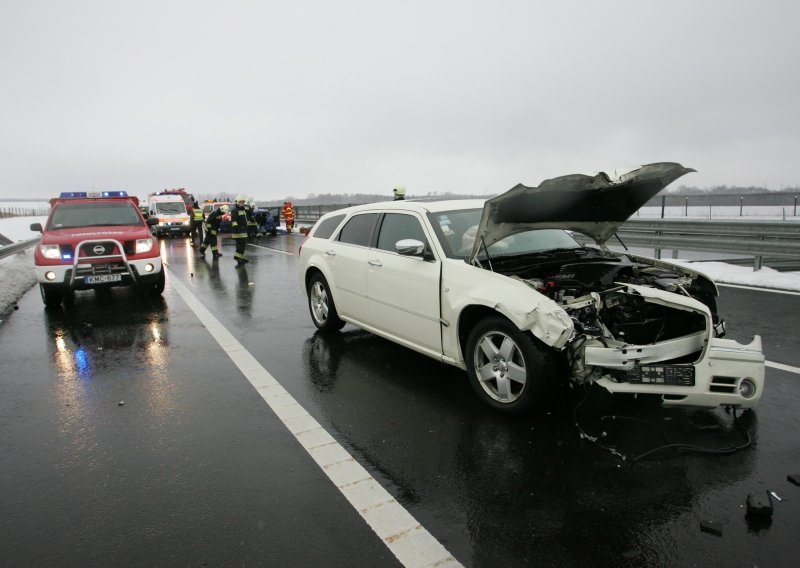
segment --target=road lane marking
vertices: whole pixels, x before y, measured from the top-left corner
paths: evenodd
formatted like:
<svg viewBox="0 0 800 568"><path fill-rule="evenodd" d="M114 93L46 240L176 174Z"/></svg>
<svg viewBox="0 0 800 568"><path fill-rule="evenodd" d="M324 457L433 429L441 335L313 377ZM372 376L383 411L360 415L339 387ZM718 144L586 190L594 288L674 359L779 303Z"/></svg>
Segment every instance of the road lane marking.
<svg viewBox="0 0 800 568"><path fill-rule="evenodd" d="M400 562L407 567L426 567L447 568L463 566L405 509L310 415L195 296L169 269L169 287L177 292L289 431Z"/></svg>
<svg viewBox="0 0 800 568"><path fill-rule="evenodd" d="M248 243L248 246L251 246L277 252L288 255L294 255L294 253L274 248L256 244L252 243Z"/></svg>
<svg viewBox="0 0 800 568"><path fill-rule="evenodd" d="M736 288L741 289L768 292L784 294L791 295L796 295L800 296L800 292L796 291L787 290L772 288L767 288L763 287L742 285L730 284L716 282L717 286L726 287Z"/></svg>
<svg viewBox="0 0 800 568"><path fill-rule="evenodd" d="M792 373L800 375L800 367L796 367L779 363L769 361L765 361L765 366L769 367Z"/></svg>

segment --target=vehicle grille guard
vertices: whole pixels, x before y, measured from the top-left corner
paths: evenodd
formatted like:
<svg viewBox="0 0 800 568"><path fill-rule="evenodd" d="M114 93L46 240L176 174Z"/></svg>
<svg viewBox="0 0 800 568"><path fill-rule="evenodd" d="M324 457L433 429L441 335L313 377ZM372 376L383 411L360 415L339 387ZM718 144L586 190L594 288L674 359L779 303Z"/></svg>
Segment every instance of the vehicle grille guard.
<svg viewBox="0 0 800 568"><path fill-rule="evenodd" d="M70 288L74 287L74 283L79 277L104 274L128 274L132 279L134 283L138 283L138 279L135 273L131 268L126 256L123 244L119 240L106 238L104 239L98 239L81 241L75 247L72 273L70 281ZM113 244L118 248L119 253L107 255L87 256L83 257L84 263L87 264L86 260L108 260L105 264L89 263L91 273L87 273L87 268L83 268L81 274L79 275L81 259L81 251L85 245L94 245L95 244ZM115 270L111 263L117 263L121 261L122 265ZM98 271L98 267L102 267L103 270Z"/></svg>

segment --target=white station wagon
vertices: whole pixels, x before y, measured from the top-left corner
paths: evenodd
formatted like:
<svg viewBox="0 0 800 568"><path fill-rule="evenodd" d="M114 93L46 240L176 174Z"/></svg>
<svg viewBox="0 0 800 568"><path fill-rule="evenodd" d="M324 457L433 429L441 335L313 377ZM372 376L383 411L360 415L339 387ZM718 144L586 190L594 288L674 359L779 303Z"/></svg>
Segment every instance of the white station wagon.
<svg viewBox="0 0 800 568"><path fill-rule="evenodd" d="M611 179L605 172L592 176L576 174L547 180L535 188L519 185L490 200L422 202L392 201L346 208L321 217L300 248L299 276L315 326L324 332L337 332L347 322L450 365L466 369L475 392L492 407L510 413L523 413L535 405L556 380L598 384L613 393L640 393L660 396L664 405L753 407L763 394L765 364L759 335L746 345L724 338L724 324L716 311L717 287L705 274L659 260L609 250L604 244L630 216L668 184L692 170L675 163L648 164Z"/></svg>

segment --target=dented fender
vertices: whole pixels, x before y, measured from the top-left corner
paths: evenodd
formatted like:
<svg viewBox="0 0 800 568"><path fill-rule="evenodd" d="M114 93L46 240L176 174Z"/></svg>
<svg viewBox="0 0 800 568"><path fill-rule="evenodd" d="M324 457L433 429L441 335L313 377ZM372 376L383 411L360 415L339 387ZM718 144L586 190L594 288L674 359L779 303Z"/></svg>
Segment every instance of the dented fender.
<svg viewBox="0 0 800 568"><path fill-rule="evenodd" d="M465 263L452 271L446 270L442 277L442 310L444 319L450 322L450 328L457 336L458 320L469 306L484 306L493 310L507 318L522 331L529 331L542 342L556 349L561 349L566 345L574 330L573 322L569 316L556 302L541 294L523 282L484 270ZM475 286L476 281L481 281L479 285Z"/></svg>

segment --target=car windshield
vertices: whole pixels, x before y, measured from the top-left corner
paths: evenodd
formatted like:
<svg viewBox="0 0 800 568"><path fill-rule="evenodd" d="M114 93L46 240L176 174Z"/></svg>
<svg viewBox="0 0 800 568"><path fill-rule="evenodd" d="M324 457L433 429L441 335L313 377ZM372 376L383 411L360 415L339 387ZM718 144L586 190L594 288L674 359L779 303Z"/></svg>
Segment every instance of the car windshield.
<svg viewBox="0 0 800 568"><path fill-rule="evenodd" d="M471 209L469 210L456 210L430 214L432 224L445 252L448 257L464 259L469 257L475 240L483 209ZM555 249L570 249L581 248L581 245L566 232L560 229L534 229L509 236L489 246L488 250L490 258L498 256L510 256L547 251ZM477 258L482 259L486 257L486 251L482 249Z"/></svg>
<svg viewBox="0 0 800 568"><path fill-rule="evenodd" d="M155 207L157 213L164 214L183 214L187 213L185 204L182 202L156 202Z"/></svg>
<svg viewBox="0 0 800 568"><path fill-rule="evenodd" d="M142 220L136 208L128 201L123 202L73 203L60 203L54 211L48 227L49 230L93 226L127 226L134 225L139 226L143 225Z"/></svg>

